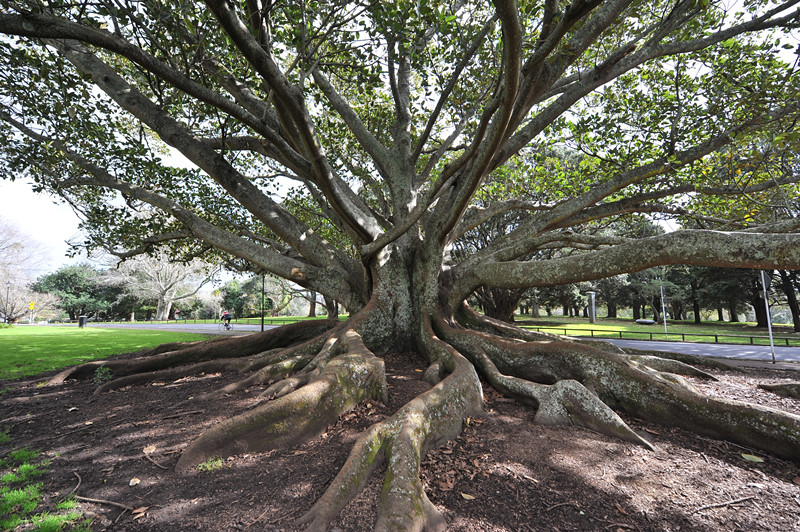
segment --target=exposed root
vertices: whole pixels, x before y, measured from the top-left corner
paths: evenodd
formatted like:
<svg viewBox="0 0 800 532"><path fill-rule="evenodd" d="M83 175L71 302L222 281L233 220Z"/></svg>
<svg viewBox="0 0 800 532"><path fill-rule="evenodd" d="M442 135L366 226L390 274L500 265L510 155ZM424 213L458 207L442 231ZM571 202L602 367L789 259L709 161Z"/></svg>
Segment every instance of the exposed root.
<svg viewBox="0 0 800 532"><path fill-rule="evenodd" d="M163 352L163 348L157 348L143 352L138 358L121 360L95 361L70 368L56 375L48 381L48 385L60 384L68 378L81 378L91 377L95 370L101 365L110 369L115 376L119 377L132 374L163 370L170 368L223 358L238 358L250 356L277 348L286 347L318 336L339 324L338 320L309 320L241 337L229 337L217 338L192 344L174 351Z"/></svg>
<svg viewBox="0 0 800 532"><path fill-rule="evenodd" d="M770 384L760 384L759 388L769 391L782 396L798 399L800 399L800 383L796 382L788 382L790 383Z"/></svg>
<svg viewBox="0 0 800 532"><path fill-rule="evenodd" d="M562 380L552 385L541 384L501 374L487 355L483 352L474 353L473 360L485 375L495 389L526 404L532 405L537 409L534 419L535 423L545 425L572 425L584 427L599 433L625 440L654 450L653 446L629 427L615 412L576 380Z"/></svg>
<svg viewBox="0 0 800 532"><path fill-rule="evenodd" d="M457 318L459 322L473 330L500 336L509 339L516 339L526 341L553 340L565 338L555 334L529 330L480 314L471 309L468 305L464 304L457 313Z"/></svg>
<svg viewBox="0 0 800 532"><path fill-rule="evenodd" d="M427 449L455 437L461 432L464 418L482 414L482 389L473 366L450 346L433 336L432 331L428 325L423 332L425 336L423 342L430 357L450 371L449 375L429 390L408 403L389 418L370 427L356 442L345 464L320 499L298 520L298 524L309 524L308 531L325 531L329 523L364 486L377 465L386 460L387 466L375 530L436 531L445 529L445 520L425 494L419 474L420 460Z"/></svg>
<svg viewBox="0 0 800 532"><path fill-rule="evenodd" d="M654 356L640 355L629 355L626 357L636 365L640 365L657 371L679 375L694 377L714 381L719 380L712 375L680 361L676 360L666 359Z"/></svg>
<svg viewBox="0 0 800 532"><path fill-rule="evenodd" d="M564 380L576 380L593 392L607 405L644 419L680 427L702 434L770 452L789 459L800 460L800 416L761 406L707 397L693 388L677 375L657 371L621 356L581 344L551 341L522 344L475 332L449 328L443 331L447 339L463 352L475 352L481 348L502 373L530 381L549 384Z"/></svg>
<svg viewBox="0 0 800 532"><path fill-rule="evenodd" d="M349 349L348 354L336 357L323 367L317 369L307 385L282 397L227 420L211 428L185 450L175 469L185 471L211 457L226 456L247 452L256 452L289 446L315 436L335 421L337 417L365 399L386 401L387 389L383 361L367 350L356 333L350 331L346 336Z"/></svg>
<svg viewBox="0 0 800 532"><path fill-rule="evenodd" d="M306 367L320 349L327 341L326 334L297 346L285 349L267 358L260 368L247 368L247 370L259 369L247 377L239 381L231 383L218 390L213 391L198 397L199 400L209 400L219 398L248 388L266 383L273 379L287 375Z"/></svg>
<svg viewBox="0 0 800 532"><path fill-rule="evenodd" d="M99 386L94 390L94 396L128 386L145 384L149 382L172 381L192 375L229 370L244 370L250 362L246 359L222 359L202 362L200 363L157 371L128 375L114 379Z"/></svg>

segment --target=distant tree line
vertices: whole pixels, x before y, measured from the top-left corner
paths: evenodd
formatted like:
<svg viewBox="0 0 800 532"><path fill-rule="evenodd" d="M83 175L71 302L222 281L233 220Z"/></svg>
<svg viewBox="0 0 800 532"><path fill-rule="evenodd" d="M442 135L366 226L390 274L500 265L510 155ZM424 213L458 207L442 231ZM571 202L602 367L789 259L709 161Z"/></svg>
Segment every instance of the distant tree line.
<svg viewBox="0 0 800 532"><path fill-rule="evenodd" d="M673 266L666 268L655 268L587 283L565 285L522 291L483 288L474 294L472 303L488 315L507 321L513 321L515 314L537 317L557 313L566 316L588 316L588 292L595 291L597 307L605 307L607 318L620 317L624 308L632 319L651 318L658 322L663 321L662 308L666 309L667 319L699 322L710 320L738 322L751 317L760 328L768 325L759 270L714 268L687 266ZM800 271L775 270L768 272L771 284L768 294L774 322L791 322L795 331L800 332L800 307L797 302L800 289ZM661 287L666 296L662 307Z"/></svg>
<svg viewBox="0 0 800 532"><path fill-rule="evenodd" d="M41 276L29 285L34 298L50 300L49 310L37 313L37 319L76 320L82 315L94 320L161 320L184 319L216 319L226 309L236 317L261 316L262 307L266 316L274 316L285 313L314 315L327 312L326 305L316 302L317 294L293 288L289 283L269 276L255 276L243 280L232 278L216 289L200 291L213 280L214 269L204 265L185 265L159 261L149 264L137 259L122 266L102 269L87 263L62 267L54 272ZM333 303L329 307L338 313L338 307Z"/></svg>

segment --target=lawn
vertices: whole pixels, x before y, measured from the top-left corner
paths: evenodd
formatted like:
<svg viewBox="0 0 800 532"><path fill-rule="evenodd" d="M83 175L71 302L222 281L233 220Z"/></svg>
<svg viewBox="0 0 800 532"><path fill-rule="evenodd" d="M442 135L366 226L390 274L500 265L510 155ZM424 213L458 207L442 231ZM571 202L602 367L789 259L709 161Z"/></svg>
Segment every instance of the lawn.
<svg viewBox="0 0 800 532"><path fill-rule="evenodd" d="M591 324L586 318L566 318L559 316L544 316L534 319L524 316L516 316L517 324L547 332L577 336L590 336L602 338L620 338L620 332L625 339L685 341L690 342L712 342L735 344L747 344L752 343L756 345L769 345L768 333L766 329L756 328L754 323L737 323L710 321L699 324L668 320L666 338L663 324L647 325L640 325L629 319L598 318L597 323ZM788 346L800 346L800 334L793 332L790 326L774 325L775 346L786 346L789 337Z"/></svg>
<svg viewBox="0 0 800 532"><path fill-rule="evenodd" d="M110 328L46 327L17 326L9 328L0 328L0 379L12 379L58 369L83 362L107 357L111 355L141 350L171 341L191 341L209 339L207 335L166 331L114 329Z"/></svg>

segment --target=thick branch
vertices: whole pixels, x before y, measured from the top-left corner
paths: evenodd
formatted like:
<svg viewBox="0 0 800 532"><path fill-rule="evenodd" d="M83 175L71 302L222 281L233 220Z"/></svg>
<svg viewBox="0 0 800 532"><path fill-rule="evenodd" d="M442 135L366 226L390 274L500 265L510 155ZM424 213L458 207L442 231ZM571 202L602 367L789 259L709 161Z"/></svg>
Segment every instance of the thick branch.
<svg viewBox="0 0 800 532"><path fill-rule="evenodd" d="M474 268L474 287L483 284L505 288L515 288L529 286L551 286L604 278L666 264L686 264L702 266L775 269L800 269L800 234L729 233L704 230L683 230L664 235L642 239L603 250L544 261L511 262L489 263Z"/></svg>

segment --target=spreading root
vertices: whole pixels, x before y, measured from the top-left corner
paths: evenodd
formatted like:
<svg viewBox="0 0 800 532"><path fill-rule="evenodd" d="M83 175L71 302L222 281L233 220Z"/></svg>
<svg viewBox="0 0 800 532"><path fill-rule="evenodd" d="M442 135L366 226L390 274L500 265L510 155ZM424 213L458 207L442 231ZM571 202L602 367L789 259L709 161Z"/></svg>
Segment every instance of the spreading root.
<svg viewBox="0 0 800 532"><path fill-rule="evenodd" d="M465 308L453 319L433 313L421 321L415 335L417 349L430 363L423 378L433 386L400 408L392 416L369 427L356 441L346 462L318 500L296 522L311 531L326 531L342 510L362 489L380 465L386 465L375 530L433 531L446 528L442 514L426 496L419 474L420 464L427 450L459 435L465 419L482 415L483 392L480 377L497 391L533 408L535 424L578 426L651 449L653 445L629 427L618 413L675 426L800 461L800 417L765 407L705 397L685 377L713 379L712 375L683 362L640 353L629 353L599 341L590 343L521 330L475 314ZM370 307L344 324L333 321L306 322L242 338L169 346L133 359L82 365L57 376L50 382L90 375L101 365L108 367L116 378L97 388L97 393L156 380L169 380L206 372L229 371L242 372L242 378L221 389L211 390L203 397L217 399L256 386L268 385L253 408L213 426L185 448L176 469L187 472L207 459L288 447L307 440L326 430L339 416L363 401L389 402L383 360L374 353L387 348L384 342L374 341L381 322L373 319ZM796 387L775 392L796 393Z"/></svg>

